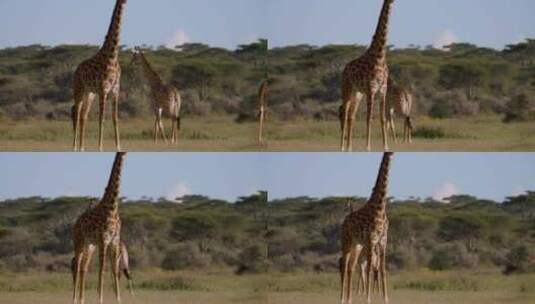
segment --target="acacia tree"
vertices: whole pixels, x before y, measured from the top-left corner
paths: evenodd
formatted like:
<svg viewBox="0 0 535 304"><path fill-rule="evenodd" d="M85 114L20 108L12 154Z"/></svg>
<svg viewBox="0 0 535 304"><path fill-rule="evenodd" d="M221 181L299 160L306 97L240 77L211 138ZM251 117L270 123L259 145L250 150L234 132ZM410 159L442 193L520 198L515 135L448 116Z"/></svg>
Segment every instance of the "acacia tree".
<svg viewBox="0 0 535 304"><path fill-rule="evenodd" d="M471 62L464 64L459 64L459 63L443 65L440 69L438 81L439 85L449 90L462 88L465 89L467 98L471 101L475 96L475 88L484 84L485 78L485 70L479 65Z"/></svg>
<svg viewBox="0 0 535 304"><path fill-rule="evenodd" d="M440 221L437 234L439 238L446 242L459 241L464 241L468 250L474 250L474 240L483 236L484 226L482 221L478 218L474 216L460 215L452 215L444 218Z"/></svg>

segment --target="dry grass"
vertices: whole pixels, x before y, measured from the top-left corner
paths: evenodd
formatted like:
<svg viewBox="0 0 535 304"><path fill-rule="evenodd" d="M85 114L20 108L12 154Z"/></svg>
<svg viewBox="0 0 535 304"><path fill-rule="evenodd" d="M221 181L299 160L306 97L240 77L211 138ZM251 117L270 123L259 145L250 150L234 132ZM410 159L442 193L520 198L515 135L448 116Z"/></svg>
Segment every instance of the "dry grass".
<svg viewBox="0 0 535 304"><path fill-rule="evenodd" d="M227 271L215 271L210 273L188 272L163 272L157 270L136 274L136 294L134 298L123 290L123 303L195 303L218 304L237 303L302 304L338 303L339 280L337 274L314 274L310 273L237 276ZM531 304L535 303L535 290L530 286L535 286L535 274L504 277L497 270L472 272L434 272L424 271L394 274L390 278L390 298L392 303L407 304L433 303L446 304L472 303L477 304L501 303L518 304L522 303ZM70 302L70 277L66 274L35 273L18 275L0 275L0 303L35 303L36 298L41 304L66 303ZM87 302L92 303L96 301L95 274L93 273L88 285ZM108 289L105 294L108 304L113 298L112 292ZM363 303L361 296L356 298L354 303ZM381 303L380 297L376 297L374 303Z"/></svg>
<svg viewBox="0 0 535 304"><path fill-rule="evenodd" d="M298 120L289 122L275 121L268 122L266 128L266 137L268 141L266 145L259 145L256 141L257 124L253 123L235 124L231 116L212 116L203 118L197 117L183 120L183 129L180 134L180 143L175 146L169 146L162 143L154 145L152 138L152 119L140 120L123 120L120 127L123 149L135 151L338 151L339 139L339 131L337 121L327 121ZM428 132L420 132L423 136L414 138L414 144L390 144L395 151L476 151L480 152L493 151L535 151L535 123L503 124L498 116L483 116L463 119L436 120L423 117L415 120L415 128L424 128L438 131L440 138L426 138ZM0 124L0 151L69 151L71 147L72 133L70 122L65 121L46 121L42 120L10 121L2 120ZM92 151L96 148L97 124L93 120L89 125L87 136L87 148ZM361 118L357 123L354 146L356 151L362 150L364 146L363 130L364 124ZM114 149L111 121L106 121L105 149L110 150ZM373 146L376 151L382 149L378 123L374 122Z"/></svg>

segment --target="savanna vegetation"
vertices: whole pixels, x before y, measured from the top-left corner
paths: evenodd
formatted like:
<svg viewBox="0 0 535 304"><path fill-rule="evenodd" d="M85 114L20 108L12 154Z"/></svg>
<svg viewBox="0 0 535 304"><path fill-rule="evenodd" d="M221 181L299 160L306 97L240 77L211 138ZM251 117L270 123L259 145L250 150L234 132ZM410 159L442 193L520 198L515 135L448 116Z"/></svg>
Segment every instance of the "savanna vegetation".
<svg viewBox="0 0 535 304"><path fill-rule="evenodd" d="M446 50L441 50L431 47L411 46L407 48L395 48L391 46L388 55L388 60L391 76L398 82L412 89L415 103L414 114L441 119L446 118L472 116L480 114L493 114L500 115L504 122L535 120L535 39L530 39L521 43L509 45L502 51L480 47L467 43L458 43L448 46ZM273 111L285 119L291 119L296 116L312 117L318 119L335 119L340 99L341 73L346 63L364 53L367 47L359 45L330 45L319 47L308 45L298 45L278 48L269 51L269 66L275 81L270 96Z"/></svg>
<svg viewBox="0 0 535 304"><path fill-rule="evenodd" d="M162 78L180 89L184 102L183 113L189 116L205 116L212 113L223 114L230 113L234 115L253 108L259 84L264 77L266 69L267 40L260 40L251 44L241 45L235 50L217 48L198 43L182 45L177 51L162 47L154 48L147 46L142 46L153 68L161 74ZM16 119L31 118L55 119L69 119L72 102L72 79L76 66L97 52L98 47L86 45L63 45L51 47L39 45L0 49L0 117ZM139 68L131 65L132 51L123 47L119 57L123 69L120 113L123 118L142 117L152 116L148 95L149 90Z"/></svg>
<svg viewBox="0 0 535 304"><path fill-rule="evenodd" d="M253 43L239 46L236 50L228 50L197 43L180 46L180 51L144 46L148 59L163 78L179 88L183 96L183 123L178 146L170 147L152 144L152 119L146 83L136 67L130 65L131 51L123 48L120 58L123 68L123 75L120 111L123 148L131 150L163 150L202 151L207 150L230 151L256 150L285 151L322 151L338 149L339 125L335 118L340 101L340 75L345 64L363 53L366 47L357 45L329 45L321 47L302 45L274 48L267 52L267 39ZM534 98L535 80L535 40L527 40L499 51L465 43L450 45L447 51L413 46L402 49L391 48L389 54L391 73L399 82L410 87L414 94L415 144L395 144L395 150L428 151L521 151L535 150ZM0 50L0 149L12 151L29 150L70 150L72 127L69 121L72 76L76 65L98 51L96 46L65 45L53 47L35 45ZM269 95L269 117L265 132L268 144L260 146L255 142L257 92L260 81L265 78L268 70L271 81ZM96 124L91 122L88 127L88 148L94 147ZM362 139L363 119L357 119L356 140ZM379 138L379 128L373 128L373 138ZM89 119L94 120L97 112L95 107ZM105 141L113 138L106 134ZM362 106L359 116L365 112Z"/></svg>
<svg viewBox="0 0 535 304"><path fill-rule="evenodd" d="M189 270L196 269L229 268L237 274L276 272L290 273L298 271L334 272L339 251L339 228L346 211L346 198L333 197L321 199L302 197L267 202L263 193L240 198L237 202L229 202L196 195L184 197L182 203L172 203L164 199L154 200L124 201L121 206L124 240L129 244L133 267L137 269ZM427 269L438 271L461 269L499 268L507 275L535 271L535 191L512 197L503 202L496 202L465 195L451 197L448 203L415 199L400 201L392 199L388 206L390 222L388 264L390 271L401 271ZM50 199L31 197L0 202L0 269L13 272L34 270L47 271L66 271L72 253L71 226L74 220L86 207L93 198L63 198ZM364 198L356 198L357 206L364 202Z"/></svg>
<svg viewBox="0 0 535 304"><path fill-rule="evenodd" d="M301 197L267 201L267 193L260 193L229 202L196 195L186 196L178 203L160 199L143 198L135 201L122 199L123 236L129 247L138 300L165 303L181 302L230 303L314 303L333 302L337 299L339 286L336 264L339 249L338 238L340 223L347 211L345 197L331 197L320 199ZM535 280L535 191L508 198L503 202L488 201L467 195L452 196L447 203L426 199L411 198L403 201L391 199L388 205L390 228L388 255L391 296L401 303L454 303L460 300L475 303L501 302L528 303L535 295L530 287ZM87 197L66 197L54 198L31 197L0 201L0 300L12 303L26 303L37 296L45 303L68 301L71 284L68 269L72 251L70 231L73 220L95 199ZM88 288L95 289L97 277L91 276ZM364 198L353 198L358 206L364 202Z"/></svg>

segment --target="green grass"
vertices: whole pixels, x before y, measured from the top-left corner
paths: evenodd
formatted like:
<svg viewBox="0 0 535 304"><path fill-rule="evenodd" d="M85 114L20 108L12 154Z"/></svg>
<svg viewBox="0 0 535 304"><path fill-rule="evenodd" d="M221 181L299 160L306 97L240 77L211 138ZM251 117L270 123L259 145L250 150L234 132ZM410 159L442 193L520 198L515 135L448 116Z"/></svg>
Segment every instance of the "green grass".
<svg viewBox="0 0 535 304"><path fill-rule="evenodd" d="M279 303L283 304L318 303L338 303L339 279L338 275L333 273L321 273L273 274L238 276L229 271L219 270L208 272L164 272L156 270L148 272L135 273L135 286L136 294L134 298L127 293L123 283L123 298L125 303L212 303L216 304L237 303ZM389 291L391 302L404 304L435 303L477 303L534 303L535 291L529 286L535 286L535 274L511 276L506 277L500 274L498 270L482 270L478 271L436 272L424 271L395 273L389 277ZM0 277L0 303L33 303L37 297L42 304L65 303L70 300L71 283L69 274L50 273L8 274L2 273ZM96 273L91 273L87 288L87 303L93 303L96 299ZM114 296L110 288L105 291L105 297L110 302ZM354 303L362 303L362 299L357 296ZM104 280L110 280L107 274Z"/></svg>
<svg viewBox="0 0 535 304"><path fill-rule="evenodd" d="M260 145L256 142L257 123L235 124L232 116L209 116L203 117L184 118L179 138L179 144L175 146L167 145L163 143L154 144L152 137L152 118L120 121L120 129L123 149L138 151L338 151L339 139L339 124L335 121L319 121L299 119L292 121L268 121L265 132L266 144ZM425 117L415 118L414 144L398 143L390 143L391 149L399 151L535 151L535 124L530 122L507 124L503 124L499 116L481 116L475 117L438 120ZM70 151L72 138L71 124L67 121L27 120L22 121L0 120L0 151ZM97 135L97 121L89 121L86 139L88 150L95 150ZM354 146L355 151L363 150L364 144L364 120L358 119L355 133ZM105 150L114 150L113 137L113 129L111 121L107 121L105 127ZM372 145L375 150L382 150L379 122L374 120ZM169 122L166 129L169 133Z"/></svg>

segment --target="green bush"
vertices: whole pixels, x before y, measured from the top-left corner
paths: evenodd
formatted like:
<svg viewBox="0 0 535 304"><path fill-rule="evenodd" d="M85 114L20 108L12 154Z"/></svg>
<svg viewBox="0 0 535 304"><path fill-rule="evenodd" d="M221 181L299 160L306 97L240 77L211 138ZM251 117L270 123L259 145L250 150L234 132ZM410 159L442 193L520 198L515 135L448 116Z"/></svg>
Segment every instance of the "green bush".
<svg viewBox="0 0 535 304"><path fill-rule="evenodd" d="M531 121L535 120L535 107L533 102L530 97L526 94L520 94L512 98L506 105L505 116L503 120L506 123L518 122L527 121Z"/></svg>
<svg viewBox="0 0 535 304"><path fill-rule="evenodd" d="M415 137L427 139L439 139L447 137L445 132L442 128L438 127L430 127L422 126L417 128L413 132L413 137Z"/></svg>
<svg viewBox="0 0 535 304"><path fill-rule="evenodd" d="M453 269L456 265L456 258L454 254L450 250L442 249L441 250L437 250L432 253L432 257L429 263L428 267L432 270L441 271Z"/></svg>

